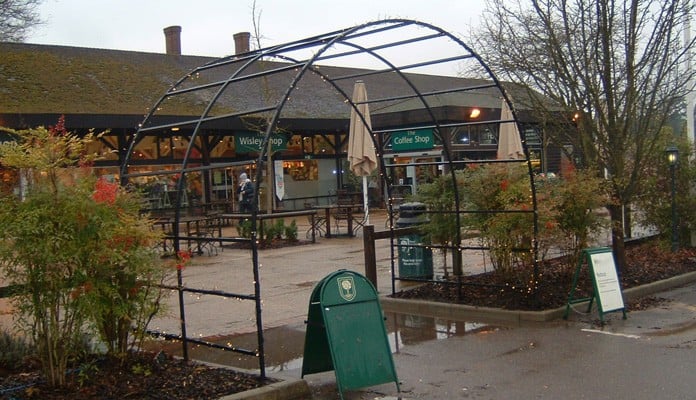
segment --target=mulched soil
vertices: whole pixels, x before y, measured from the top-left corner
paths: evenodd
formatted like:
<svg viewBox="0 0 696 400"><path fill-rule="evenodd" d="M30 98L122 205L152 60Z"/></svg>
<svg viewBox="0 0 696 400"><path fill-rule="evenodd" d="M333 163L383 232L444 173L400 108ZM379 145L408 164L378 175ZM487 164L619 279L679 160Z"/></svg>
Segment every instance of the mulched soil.
<svg viewBox="0 0 696 400"><path fill-rule="evenodd" d="M256 376L240 373L230 369L216 368L193 362L188 362L159 353L143 353L132 356L124 365L117 360L102 358L80 363L70 378L70 386L60 390L53 389L41 382L35 361L30 360L10 370L3 370L0 364L0 399L84 400L89 399L140 399L195 400L212 399L270 384L271 380L262 381ZM516 274L517 284L513 285L491 273L465 277L461 297L456 286L437 283L424 284L416 288L394 294L400 298L413 298L498 308L525 310L541 310L562 307L566 303L576 265L569 265L561 260L544 262L540 269L542 273L536 294L531 294L527 288L531 270L521 270ZM696 270L696 249L683 249L675 254L649 244L627 245L627 266L621 275L621 284L624 289L660 280ZM629 311L659 306L667 301L659 297L646 297L627 304ZM585 270L580 276L576 298L587 296L591 291L589 272ZM8 388L20 388L11 392Z"/></svg>
<svg viewBox="0 0 696 400"><path fill-rule="evenodd" d="M419 299L468 305L516 310L541 311L561 307L567 303L577 263L557 259L542 263L539 268L540 273L536 294L531 288L532 268L519 268L513 277L504 277L499 274L489 273L463 277L461 289L453 280L448 283L427 283L414 288L395 293L393 297L407 299ZM626 251L627 265L620 274L621 287L625 289L661 280L688 272L696 271L696 249L682 249L676 253L671 253L669 249L658 247L651 243L627 244ZM574 295L575 299L589 297L592 292L592 284L587 266L584 264L579 275L578 284ZM634 309L645 306L638 304L633 308L631 303L627 308Z"/></svg>
<svg viewBox="0 0 696 400"><path fill-rule="evenodd" d="M0 399L84 400L105 399L181 400L185 399L194 400L217 399L223 396L253 389L275 381L270 379L263 381L257 376L240 373L230 369L213 367L168 356L163 353L152 353L143 352L132 354L125 362L115 359L101 358L81 362L69 377L69 385L62 389L51 388L42 381L37 370L38 363L29 359L14 370L0 370Z"/></svg>

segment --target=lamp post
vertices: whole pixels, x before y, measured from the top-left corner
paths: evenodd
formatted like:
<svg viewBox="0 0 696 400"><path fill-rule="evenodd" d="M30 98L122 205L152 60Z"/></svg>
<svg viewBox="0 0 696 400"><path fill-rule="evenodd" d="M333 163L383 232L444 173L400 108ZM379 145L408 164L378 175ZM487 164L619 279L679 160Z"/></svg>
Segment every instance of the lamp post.
<svg viewBox="0 0 696 400"><path fill-rule="evenodd" d="M671 207L672 239L671 248L672 252L676 252L679 247L679 243L677 222L676 199L676 192L675 175L679 152L677 146L671 145L665 150L670 169L671 181Z"/></svg>

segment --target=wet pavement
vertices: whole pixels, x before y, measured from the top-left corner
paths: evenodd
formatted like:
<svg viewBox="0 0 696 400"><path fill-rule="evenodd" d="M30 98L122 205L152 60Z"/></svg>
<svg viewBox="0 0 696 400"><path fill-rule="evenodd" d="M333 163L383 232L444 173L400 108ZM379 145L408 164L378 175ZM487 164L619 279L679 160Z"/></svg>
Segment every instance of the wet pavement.
<svg viewBox="0 0 696 400"><path fill-rule="evenodd" d="M646 310L629 312L625 321L620 313L605 314L605 326L600 325L596 309L589 314L572 312L568 321L558 319L551 322L504 324L493 316L469 321L386 311L387 333L401 390L391 383L345 392L345 400L430 399L659 399L692 399L696 390L693 368L696 357L696 284L690 283L680 288L664 290L655 296L659 300L655 306ZM254 399L339 399L334 372L307 375L301 380L302 357L309 298L314 285L327 275L339 269L349 269L364 274L363 243L361 233L355 238L319 238L318 243L260 251L266 366L268 375L304 385L298 398L289 396L292 391L284 388L271 388ZM250 349L256 346L254 302L226 299L203 295L186 295L187 328L189 336ZM249 250L226 248L216 256L195 256L183 272L187 287L223 290L249 294L253 291ZM258 360L252 357L194 346L189 349L190 358L250 370L258 369ZM378 288L380 296L391 293L389 240L381 240L376 245ZM150 328L178 334L179 324L176 296L170 296L168 315L154 320ZM487 265L480 254L467 254L465 265L469 273L483 271ZM179 344L160 342L173 354L180 350ZM372 222L379 231L384 225L377 212ZM436 275L442 259L435 253ZM252 398L244 393L228 399ZM298 220L301 238L306 227Z"/></svg>
<svg viewBox="0 0 696 400"><path fill-rule="evenodd" d="M345 400L390 399L630 399L693 399L696 387L693 377L693 368L696 351L696 285L692 284L658 294L662 301L656 307L641 311L629 312L625 321L620 313L606 314L604 327L599 324L597 313L571 315L568 321L563 320L512 327L424 319L416 323L421 328L405 330L403 326L389 333L390 337L401 338L401 343L393 355L401 387L401 393L390 383L346 393ZM306 377L316 399L337 399L334 378L330 372ZM413 341L408 337L414 330L418 332ZM414 316L401 316L403 323Z"/></svg>
<svg viewBox="0 0 696 400"><path fill-rule="evenodd" d="M282 248L259 250L259 258L263 304L263 324L266 329L276 327L301 323L306 319L309 297L315 284L327 275L340 269L346 269L365 274L362 230L354 237L317 238L317 242ZM186 315L189 336L205 337L235 333L255 332L255 310L253 302L236 300L196 294L186 294ZM217 255L194 256L183 272L185 286L193 288L228 291L234 293L253 294L253 277L251 269L251 251L224 247ZM378 240L375 246L377 265L377 289L380 296L392 293L391 270L391 250L388 239ZM167 332L179 332L178 305L176 295L169 298L168 317L156 319L150 328ZM489 268L479 251L465 256L465 273L476 273ZM384 210L371 212L371 221L377 230L384 230ZM299 237L304 239L307 226L305 221L297 219ZM444 262L441 255L433 254L436 275ZM395 282L396 291L412 284ZM233 228L226 228L231 235L235 235Z"/></svg>
<svg viewBox="0 0 696 400"><path fill-rule="evenodd" d="M626 321L620 313L605 314L605 326L600 325L596 309L589 314L572 312L568 321L559 320L510 326L480 318L476 321L462 321L390 312L385 313L390 347L393 353L401 390L391 383L345 392L344 399L505 399L509 398L584 399L691 399L696 391L692 370L696 354L696 283L666 291L654 295L662 299L655 307L641 311L629 311ZM267 374L292 381L300 380L308 302L313 286L329 273L344 268L364 273L362 237L321 239L318 243L280 249L262 250L260 254ZM187 324L189 335L209 339L218 343L252 348L255 344L253 302L192 295L187 297ZM225 249L218 256L196 256L184 272L187 286L251 293L250 255L248 250ZM252 370L258 367L258 359L194 346L189 353L192 358ZM310 399L339 399L334 372L324 372L303 377L312 393L299 397ZM384 240L377 243L378 291L382 296L391 293L389 242ZM170 317L156 320L152 327L177 332L178 320L173 312ZM481 255L472 254L464 261L471 274L487 267ZM268 398L289 398L276 391ZM379 229L382 225L377 215L374 225ZM178 310L173 302L170 310Z"/></svg>
<svg viewBox="0 0 696 400"><path fill-rule="evenodd" d="M696 389L692 368L696 355L696 284L660 294L666 299L659 307L630 313L625 321L619 312L605 315L606 323L603 327L597 323L597 313L571 316L568 321L558 321L512 328L494 328L441 340L433 340L403 347L395 358L404 398L441 399L465 398L490 399L526 398L562 399L692 399ZM363 399L397 395L387 385L348 398Z"/></svg>

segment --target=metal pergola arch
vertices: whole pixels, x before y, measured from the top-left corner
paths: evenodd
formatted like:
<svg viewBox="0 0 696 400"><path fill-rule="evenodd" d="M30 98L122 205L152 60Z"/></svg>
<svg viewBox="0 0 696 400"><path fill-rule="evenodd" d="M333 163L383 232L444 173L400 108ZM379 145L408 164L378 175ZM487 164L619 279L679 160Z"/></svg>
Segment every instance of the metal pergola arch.
<svg viewBox="0 0 696 400"><path fill-rule="evenodd" d="M455 171L466 164L491 162L520 163L518 159L486 160L455 160L451 139L447 134L449 129L476 125L482 122L442 115L442 105L448 102L462 103L467 96L506 103L512 111L513 121L489 120L488 123L518 122L517 113L506 90L490 69L472 49L454 35L427 23L402 19L388 19L373 22L247 53L218 59L193 70L171 86L147 114L135 135L131 139L120 173L122 183L139 174L130 171L131 155L139 142L147 136L157 136L175 129L182 131L188 142L179 168L159 172L177 177L174 222L174 249L179 252L181 237L178 227L181 216L182 195L188 173L219 168L219 164L192 165L191 156L198 143L203 148L201 137L214 126L247 124L263 136L256 164L255 178L257 187L264 181L264 165L269 161L269 140L279 129L293 130L292 126L283 126L284 118L348 118L351 109L355 109L364 121L350 95L355 79L366 82L373 121L372 138L379 157L380 174L388 199L392 198L384 157L386 149L384 138L401 129L431 129L442 146L442 160L435 162L452 178L452 184L456 185ZM257 200L252 211L250 243L254 281L253 296L230 293L210 293L255 301L258 348L252 352L259 356L261 375L265 376L258 247L257 242L258 213ZM479 83L460 86L456 78L438 79L438 67L454 65L460 69L475 69L485 76ZM529 152L522 138L533 203L533 233L532 250L536 263L537 207ZM186 289L179 270L177 277L181 318L181 336L186 357L186 329L183 293ZM175 117L166 113L169 102L191 105L191 114ZM379 115L403 115L401 127L379 125ZM392 292L396 278L394 265L396 244L392 233ZM447 43L447 56L437 56L433 50L443 42ZM462 228L458 194L455 189L457 227ZM377 61L378 67L345 67L351 63L359 65L366 61ZM409 63L400 63L398 59L407 49L416 50L408 55ZM417 111L428 117L418 120L408 120ZM461 245L452 245L454 251L461 250ZM456 243L461 243L460 228ZM469 63L468 68L463 68L460 63ZM314 103L314 99L322 99L321 104ZM390 216L393 205L389 200Z"/></svg>

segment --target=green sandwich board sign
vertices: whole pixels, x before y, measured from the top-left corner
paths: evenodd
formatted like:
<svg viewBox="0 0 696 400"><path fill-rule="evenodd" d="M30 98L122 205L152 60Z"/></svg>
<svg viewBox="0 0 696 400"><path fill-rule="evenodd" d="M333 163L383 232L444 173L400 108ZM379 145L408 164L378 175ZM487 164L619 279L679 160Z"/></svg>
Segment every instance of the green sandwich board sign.
<svg viewBox="0 0 696 400"><path fill-rule="evenodd" d="M434 140L433 129L416 129L410 130L396 131L392 133L391 139L392 151L402 151L421 150L432 149L434 146Z"/></svg>
<svg viewBox="0 0 696 400"><path fill-rule="evenodd" d="M339 393L342 400L344 390L356 389L394 381L399 391L399 385L387 336L384 318L375 288L365 277L353 271L339 270L323 278L314 288L310 298L302 370L302 377L310 374L334 370Z"/></svg>
<svg viewBox="0 0 696 400"><path fill-rule="evenodd" d="M261 151L261 145L264 138L264 134L249 131L247 132L239 132L235 133L235 147L237 152L242 153L257 153ZM279 134L272 134L270 138L271 145L271 149L273 152L287 150L287 137Z"/></svg>
<svg viewBox="0 0 696 400"><path fill-rule="evenodd" d="M576 270L573 280L565 312L563 318L567 320L571 305L583 302L589 301L587 312L590 312L594 301L596 300L600 319L603 323L603 315L610 312L617 311L622 311L624 320L626 317L626 313L619 280L611 248L606 247L598 248L584 249ZM588 266L593 285L593 292L591 296L586 298L574 298L576 288L581 268L586 260Z"/></svg>

